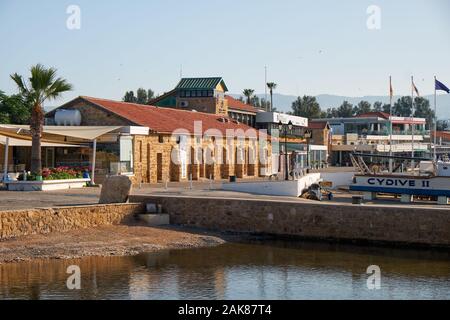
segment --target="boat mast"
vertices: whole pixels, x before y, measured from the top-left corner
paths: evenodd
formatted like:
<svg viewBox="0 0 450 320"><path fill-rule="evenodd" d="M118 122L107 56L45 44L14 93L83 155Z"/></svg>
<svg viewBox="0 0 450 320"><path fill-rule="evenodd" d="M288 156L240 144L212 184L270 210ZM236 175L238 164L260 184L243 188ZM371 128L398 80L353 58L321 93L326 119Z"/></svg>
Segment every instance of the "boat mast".
<svg viewBox="0 0 450 320"><path fill-rule="evenodd" d="M414 145L415 131L414 116L415 112L414 107L414 78L412 75L411 80L411 89L412 107L412 113L411 124L412 142L412 168L413 172L415 168L415 163L414 159L415 153Z"/></svg>

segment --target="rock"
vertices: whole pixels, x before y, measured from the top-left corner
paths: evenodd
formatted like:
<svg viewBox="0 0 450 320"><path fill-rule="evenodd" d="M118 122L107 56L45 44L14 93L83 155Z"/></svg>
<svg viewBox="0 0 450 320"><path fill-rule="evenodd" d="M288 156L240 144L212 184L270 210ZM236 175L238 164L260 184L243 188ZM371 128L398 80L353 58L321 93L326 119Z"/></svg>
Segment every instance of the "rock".
<svg viewBox="0 0 450 320"><path fill-rule="evenodd" d="M106 179L103 184L100 197L99 204L127 203L131 190L132 183L128 176L113 176Z"/></svg>

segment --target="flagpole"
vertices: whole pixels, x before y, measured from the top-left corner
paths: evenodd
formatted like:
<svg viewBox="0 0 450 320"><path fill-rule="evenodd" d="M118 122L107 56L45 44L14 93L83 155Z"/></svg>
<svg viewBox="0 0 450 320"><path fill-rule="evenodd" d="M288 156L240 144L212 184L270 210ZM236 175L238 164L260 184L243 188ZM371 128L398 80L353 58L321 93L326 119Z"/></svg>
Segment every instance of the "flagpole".
<svg viewBox="0 0 450 320"><path fill-rule="evenodd" d="M434 91L434 108L435 112L434 130L434 159L436 163L437 161L437 96L436 81L437 79L435 75L434 80L435 78L434 86L435 90Z"/></svg>
<svg viewBox="0 0 450 320"><path fill-rule="evenodd" d="M392 76L390 76L390 116L389 120L390 126L390 137L389 141L390 145L390 149L389 156L390 154L389 165L389 172L392 173L393 171L393 158L392 160L393 153L393 149L392 151L393 146L392 142L393 131L392 112L393 95L392 84Z"/></svg>
<svg viewBox="0 0 450 320"><path fill-rule="evenodd" d="M411 87L412 93L411 91L412 103L412 116L411 120L412 124L411 123L412 141L412 168L414 172L415 167L415 163L414 158L415 154L414 143L415 130L414 125L414 112L415 114L414 105L414 78L415 77L411 76Z"/></svg>

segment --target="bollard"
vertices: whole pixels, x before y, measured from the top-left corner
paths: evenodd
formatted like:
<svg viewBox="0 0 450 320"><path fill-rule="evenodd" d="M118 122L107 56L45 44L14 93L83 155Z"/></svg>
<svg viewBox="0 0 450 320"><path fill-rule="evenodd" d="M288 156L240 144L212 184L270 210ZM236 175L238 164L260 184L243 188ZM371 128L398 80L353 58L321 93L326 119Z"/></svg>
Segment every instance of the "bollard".
<svg viewBox="0 0 450 320"><path fill-rule="evenodd" d="M191 190L193 189L193 177L191 173L189 176L190 191Z"/></svg>

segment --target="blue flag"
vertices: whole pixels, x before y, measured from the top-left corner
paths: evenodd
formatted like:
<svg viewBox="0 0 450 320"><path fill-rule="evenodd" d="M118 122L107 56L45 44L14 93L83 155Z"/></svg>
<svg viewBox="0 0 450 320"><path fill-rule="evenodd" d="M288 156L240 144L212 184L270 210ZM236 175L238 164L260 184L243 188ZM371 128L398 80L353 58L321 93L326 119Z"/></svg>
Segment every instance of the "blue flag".
<svg viewBox="0 0 450 320"><path fill-rule="evenodd" d="M450 89L444 85L444 84L437 80L435 80L435 88L436 90L440 90L444 91L448 93L450 93Z"/></svg>

